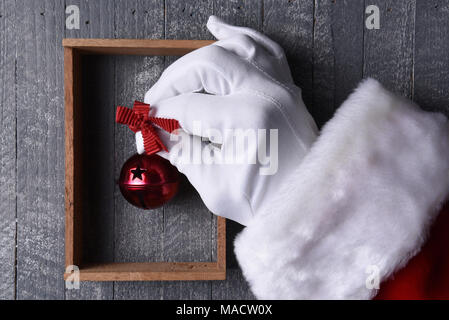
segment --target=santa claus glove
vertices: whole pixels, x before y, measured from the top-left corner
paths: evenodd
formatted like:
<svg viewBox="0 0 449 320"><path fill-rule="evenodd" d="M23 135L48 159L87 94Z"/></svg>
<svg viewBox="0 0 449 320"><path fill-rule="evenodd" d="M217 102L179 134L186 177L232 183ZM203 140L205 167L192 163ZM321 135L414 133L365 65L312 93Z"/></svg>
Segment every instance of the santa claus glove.
<svg viewBox="0 0 449 320"><path fill-rule="evenodd" d="M300 89L293 84L287 62L282 48L267 37L251 29L231 26L212 16L206 26L219 41L182 57L165 70L160 79L146 94L145 103L151 104L150 115L178 120L182 129L171 137L162 130L158 134L170 152L159 153L185 174L200 195L207 207L214 213L246 225L271 202L270 197L276 194L281 184L299 164L318 134L316 125L303 104ZM136 134L139 152L143 151L142 135Z"/></svg>
<svg viewBox="0 0 449 320"><path fill-rule="evenodd" d="M236 237L235 250L238 261L255 295L262 299L367 299L375 295L379 284L416 254L425 239L426 231L446 197L449 187L449 128L447 120L442 114L424 112L411 102L390 93L375 80L369 79L361 84L324 127L320 136L298 169L293 170L275 195L270 198L270 205Z"/></svg>

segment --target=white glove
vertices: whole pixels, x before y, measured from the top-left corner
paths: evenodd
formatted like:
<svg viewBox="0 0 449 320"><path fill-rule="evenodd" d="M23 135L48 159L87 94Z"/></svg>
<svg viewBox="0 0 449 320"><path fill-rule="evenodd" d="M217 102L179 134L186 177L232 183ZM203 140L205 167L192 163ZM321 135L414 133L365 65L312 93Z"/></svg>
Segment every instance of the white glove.
<svg viewBox="0 0 449 320"><path fill-rule="evenodd" d="M299 164L316 138L318 130L302 101L300 89L294 85L284 53L280 46L265 36L249 28L231 26L211 15L207 24L208 29L220 41L183 56L165 70L158 82L146 93L144 102L151 105L150 116L177 119L182 129L178 135L171 135L179 141L170 141L170 135L160 129L158 134L170 152L159 153L184 173L199 193L205 204L213 213L246 225L268 205L273 195L279 192L280 185ZM232 149L238 144L235 140L236 130L241 130L256 138L240 151ZM135 134L139 154L144 152L141 132ZM202 154L198 154L188 161L184 155L197 152L194 145L201 146ZM238 158L245 155L250 157L237 164ZM212 154L216 162L211 164L211 158L207 154ZM265 134L257 129L266 129ZM229 156L234 151L236 157Z"/></svg>
<svg viewBox="0 0 449 320"><path fill-rule="evenodd" d="M438 212L449 191L449 128L447 120L443 115L421 111L411 102L390 93L373 79L364 81L341 107L323 129L321 135L301 164L284 183L263 214L237 236L235 243L235 252L244 274L256 296L262 299L365 299L373 297L380 284L418 252L425 239L428 228Z"/></svg>

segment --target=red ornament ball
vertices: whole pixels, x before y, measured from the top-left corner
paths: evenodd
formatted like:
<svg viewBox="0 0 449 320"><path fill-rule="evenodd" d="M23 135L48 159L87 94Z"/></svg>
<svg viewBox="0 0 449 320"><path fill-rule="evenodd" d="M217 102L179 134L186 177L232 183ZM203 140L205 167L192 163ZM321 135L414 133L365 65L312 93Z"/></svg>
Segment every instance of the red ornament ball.
<svg viewBox="0 0 449 320"><path fill-rule="evenodd" d="M153 209L161 206L174 197L178 190L179 184L179 177L177 169L171 165L169 161L157 155L140 155L136 154L126 161L122 168L119 180L119 186L122 194L126 200L135 206L144 209Z"/></svg>

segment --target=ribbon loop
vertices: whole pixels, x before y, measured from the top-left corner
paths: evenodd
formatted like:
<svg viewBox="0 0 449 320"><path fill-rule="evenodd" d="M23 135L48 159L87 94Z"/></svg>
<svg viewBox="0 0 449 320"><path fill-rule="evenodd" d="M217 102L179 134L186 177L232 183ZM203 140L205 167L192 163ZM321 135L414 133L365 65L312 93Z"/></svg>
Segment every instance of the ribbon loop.
<svg viewBox="0 0 449 320"><path fill-rule="evenodd" d="M163 150L168 152L168 150L157 134L155 127L156 126L170 133L180 128L179 122L174 119L170 119L151 117L149 115L151 109L150 105L135 100L133 109L121 106L117 106L116 117L116 122L118 123L127 125L135 133L141 130L144 143L144 147L146 154L150 155L159 152Z"/></svg>
<svg viewBox="0 0 449 320"><path fill-rule="evenodd" d="M134 113L138 115L142 115L145 119L148 119L149 115L150 107L151 106L142 102L136 101L134 103L133 109Z"/></svg>

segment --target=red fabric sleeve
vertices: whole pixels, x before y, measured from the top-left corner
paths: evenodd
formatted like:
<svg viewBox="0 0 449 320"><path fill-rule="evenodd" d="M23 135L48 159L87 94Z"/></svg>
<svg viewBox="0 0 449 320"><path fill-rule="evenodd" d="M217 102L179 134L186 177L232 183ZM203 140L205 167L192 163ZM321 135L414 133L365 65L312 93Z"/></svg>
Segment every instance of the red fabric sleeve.
<svg viewBox="0 0 449 320"><path fill-rule="evenodd" d="M397 272L388 280L381 284L379 292L375 299L379 299L383 300L390 299L398 300L407 299L449 299L449 202L442 209L430 232L428 240L420 252L413 258L408 263L405 267Z"/></svg>

